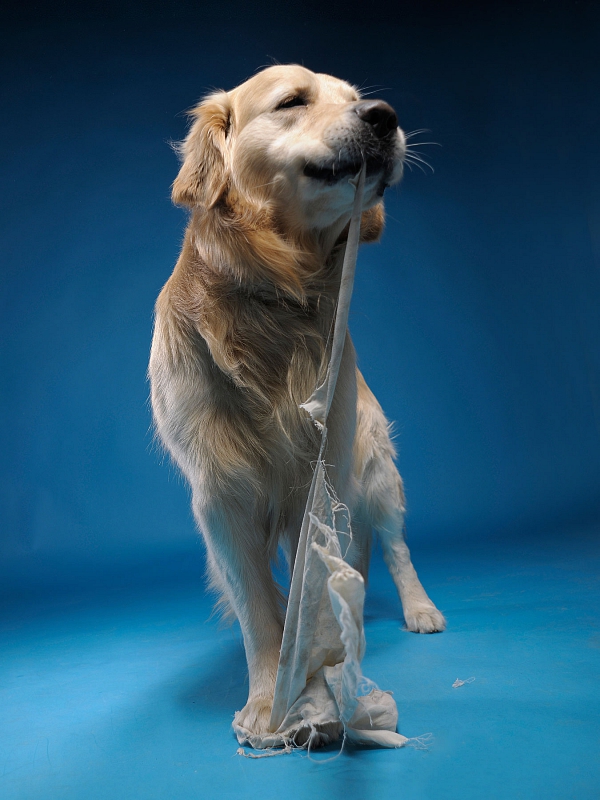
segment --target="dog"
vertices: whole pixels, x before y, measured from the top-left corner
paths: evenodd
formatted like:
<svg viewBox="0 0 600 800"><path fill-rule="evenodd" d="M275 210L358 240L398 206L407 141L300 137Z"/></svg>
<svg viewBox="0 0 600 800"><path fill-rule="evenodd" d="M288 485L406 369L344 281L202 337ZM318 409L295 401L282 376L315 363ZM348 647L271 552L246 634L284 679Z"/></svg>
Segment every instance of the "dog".
<svg viewBox="0 0 600 800"><path fill-rule="evenodd" d="M268 67L234 89L210 94L191 111L192 125L180 149L182 164L172 188L172 201L191 210L179 261L157 300L149 370L153 415L158 435L190 484L194 516L204 538L210 583L241 625L249 673L249 698L235 721L255 734L268 730L284 620L284 600L270 566L281 546L292 569L314 461L319 451L320 433L300 405L324 379L346 236L354 197L353 180L365 162L366 172L360 242L375 242L383 231L383 190L401 180L407 144L393 108L382 100L366 99L349 83L292 64ZM404 537L404 494L385 415L357 368L351 337L347 333L337 387L328 422L326 461L335 492L351 510L353 537L347 560L367 577L373 527L378 532L386 562L400 595L407 630L424 633L443 631L446 622L419 583Z"/></svg>

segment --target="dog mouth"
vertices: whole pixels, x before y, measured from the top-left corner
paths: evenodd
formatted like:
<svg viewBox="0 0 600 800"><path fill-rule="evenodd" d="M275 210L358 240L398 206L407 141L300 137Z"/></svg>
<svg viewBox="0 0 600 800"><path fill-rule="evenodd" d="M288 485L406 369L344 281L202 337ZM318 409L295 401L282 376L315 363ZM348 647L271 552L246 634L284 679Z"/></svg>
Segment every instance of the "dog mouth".
<svg viewBox="0 0 600 800"><path fill-rule="evenodd" d="M308 178L321 181L330 186L335 184L348 177L355 177L360 170L364 160L359 157L343 161L336 160L321 164L308 163L304 166L303 173ZM391 172L392 165L388 159L382 156L370 156L365 159L367 168L366 173L367 178L377 174Z"/></svg>

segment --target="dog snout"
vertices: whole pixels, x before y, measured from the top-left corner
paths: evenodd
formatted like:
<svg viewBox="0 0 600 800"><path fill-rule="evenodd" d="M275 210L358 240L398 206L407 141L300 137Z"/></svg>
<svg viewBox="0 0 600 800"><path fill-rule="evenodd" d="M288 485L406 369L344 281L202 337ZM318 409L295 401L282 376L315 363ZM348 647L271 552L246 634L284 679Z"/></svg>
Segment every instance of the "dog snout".
<svg viewBox="0 0 600 800"><path fill-rule="evenodd" d="M360 119L372 127L373 131L378 139L382 139L386 137L399 126L397 116L394 110L389 104L382 100L368 100L357 103L354 109Z"/></svg>

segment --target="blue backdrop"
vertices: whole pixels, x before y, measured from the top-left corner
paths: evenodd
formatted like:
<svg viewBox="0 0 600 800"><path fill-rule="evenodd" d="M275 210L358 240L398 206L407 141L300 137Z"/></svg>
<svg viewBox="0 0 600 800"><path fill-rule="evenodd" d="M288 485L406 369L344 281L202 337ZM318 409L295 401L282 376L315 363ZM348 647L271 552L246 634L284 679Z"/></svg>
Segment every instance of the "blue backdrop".
<svg viewBox="0 0 600 800"><path fill-rule="evenodd" d="M485 5L385 3L366 17L359 7L305 3L292 6L104 3L100 5L19 7L3 30L1 51L3 80L1 253L2 433L4 444L0 474L3 575L34 581L49 579L51 562L93 572L198 548L183 483L152 447L146 371L154 300L177 258L186 215L170 205L169 188L178 166L168 142L185 136L185 109L211 87L231 88L271 61L294 62L344 78L392 102L405 130L429 129L416 140L437 142L420 150L436 171L413 171L387 199L388 221L382 244L362 249L351 323L362 369L395 426L408 499L411 538L422 541L557 523L573 517L598 518L600 477L600 269L598 4Z"/></svg>
<svg viewBox="0 0 600 800"><path fill-rule="evenodd" d="M600 783L598 727L600 516L600 4L594 0L511 2L316 2L138 2L131 0L4 2L0 30L0 359L0 600L0 795L7 800L176 800L295 797L299 800L516 800L597 800ZM424 128L421 152L436 170L412 171L387 198L388 223L383 241L361 250L350 322L361 367L395 427L409 505L408 530L415 563L432 598L448 618L448 629L438 637L404 634L391 580L375 556L367 599L365 673L396 694L403 735L435 735L429 751L344 751L337 761L315 765L298 754L256 762L236 758L230 719L248 695L239 629L218 630L202 588L203 557L184 484L153 444L146 377L154 300L177 260L186 214L170 205L170 186L179 166L168 143L186 135L185 110L212 87L232 88L272 60L294 62L347 79L392 103L406 132ZM455 678L476 680L453 689Z"/></svg>

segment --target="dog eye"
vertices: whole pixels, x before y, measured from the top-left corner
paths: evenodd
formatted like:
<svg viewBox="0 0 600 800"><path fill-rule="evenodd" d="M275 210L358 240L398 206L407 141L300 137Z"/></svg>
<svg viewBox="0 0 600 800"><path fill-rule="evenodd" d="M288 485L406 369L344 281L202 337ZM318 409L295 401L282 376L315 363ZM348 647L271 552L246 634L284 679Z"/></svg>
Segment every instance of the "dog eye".
<svg viewBox="0 0 600 800"><path fill-rule="evenodd" d="M306 106L307 102L305 98L301 96L293 96L286 99L277 105L275 110L280 110L292 108L298 106Z"/></svg>

